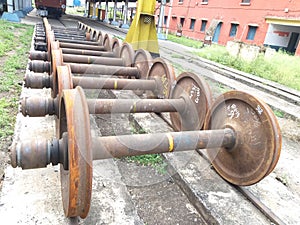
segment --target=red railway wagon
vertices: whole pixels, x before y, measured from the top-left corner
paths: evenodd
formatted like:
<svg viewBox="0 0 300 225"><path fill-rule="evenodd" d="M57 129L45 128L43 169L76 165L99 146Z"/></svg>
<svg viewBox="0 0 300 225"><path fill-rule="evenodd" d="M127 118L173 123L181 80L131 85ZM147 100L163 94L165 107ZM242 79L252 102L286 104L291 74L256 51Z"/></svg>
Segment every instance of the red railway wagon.
<svg viewBox="0 0 300 225"><path fill-rule="evenodd" d="M44 17L51 15L58 17L65 13L66 7L66 0L35 0L35 6L37 10L37 15Z"/></svg>

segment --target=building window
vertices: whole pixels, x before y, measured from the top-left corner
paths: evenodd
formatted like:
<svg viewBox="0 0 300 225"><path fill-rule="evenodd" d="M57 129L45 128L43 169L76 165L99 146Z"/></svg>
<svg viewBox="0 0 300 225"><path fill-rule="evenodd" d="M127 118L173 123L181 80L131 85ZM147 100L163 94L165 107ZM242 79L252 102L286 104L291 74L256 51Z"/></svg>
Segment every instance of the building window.
<svg viewBox="0 0 300 225"><path fill-rule="evenodd" d="M238 24L235 24L233 23L232 22L230 31L229 36L231 37L235 37L237 32Z"/></svg>
<svg viewBox="0 0 300 225"><path fill-rule="evenodd" d="M164 25L166 25L167 24L168 16L164 16Z"/></svg>
<svg viewBox="0 0 300 225"><path fill-rule="evenodd" d="M190 28L192 30L194 30L195 22L196 20L195 19L191 19Z"/></svg>
<svg viewBox="0 0 300 225"><path fill-rule="evenodd" d="M257 26L250 26L249 24L249 27L247 37L246 39L249 40L254 40L255 34L256 34Z"/></svg>
<svg viewBox="0 0 300 225"><path fill-rule="evenodd" d="M180 19L180 23L183 27L185 19L186 18L181 17Z"/></svg>
<svg viewBox="0 0 300 225"><path fill-rule="evenodd" d="M183 0L179 0L178 3L181 4L183 3Z"/></svg>
<svg viewBox="0 0 300 225"><path fill-rule="evenodd" d="M208 0L202 0L202 3L208 3Z"/></svg>
<svg viewBox="0 0 300 225"><path fill-rule="evenodd" d="M200 31L203 32L205 32L206 27L207 23L207 20L202 20Z"/></svg>
<svg viewBox="0 0 300 225"><path fill-rule="evenodd" d="M242 0L240 4L243 5L250 5L251 0Z"/></svg>

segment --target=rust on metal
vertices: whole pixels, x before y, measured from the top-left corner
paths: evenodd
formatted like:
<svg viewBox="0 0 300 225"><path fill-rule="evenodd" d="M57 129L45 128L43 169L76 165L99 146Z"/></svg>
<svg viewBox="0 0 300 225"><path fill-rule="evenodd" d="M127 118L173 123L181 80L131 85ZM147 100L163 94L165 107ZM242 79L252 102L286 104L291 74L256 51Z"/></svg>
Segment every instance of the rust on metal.
<svg viewBox="0 0 300 225"><path fill-rule="evenodd" d="M177 82L173 90L171 98L174 99L178 99L183 98L185 101L185 106L186 106L184 111L179 111L176 113L171 113L170 116L173 127L175 131L184 130L198 130L202 129L205 120L206 114L210 108L212 103L212 96L211 91L207 83L204 79L197 75L189 72L184 72L177 77Z"/></svg>
<svg viewBox="0 0 300 225"><path fill-rule="evenodd" d="M105 89L126 90L155 90L157 85L156 81L152 80L129 79L113 78L88 77L85 77L73 76L72 78L74 87L79 86L80 86L84 89Z"/></svg>
<svg viewBox="0 0 300 225"><path fill-rule="evenodd" d="M31 51L29 54L29 59L32 60L38 60L49 61L48 53L47 52L35 51Z"/></svg>
<svg viewBox="0 0 300 225"><path fill-rule="evenodd" d="M48 75L49 74L41 73L37 73L29 72L25 74L24 79L24 86L28 88L34 88L38 89L47 88L52 88L52 81L51 77L53 77Z"/></svg>
<svg viewBox="0 0 300 225"><path fill-rule="evenodd" d="M102 51L106 51L105 47L103 46L97 46L99 45L95 46L91 45L81 44L68 43L60 42L60 46L61 48L65 48L82 49L87 50Z"/></svg>
<svg viewBox="0 0 300 225"><path fill-rule="evenodd" d="M158 113L165 112L175 112L179 109L185 108L183 100L179 99L137 99L139 100L133 99L88 99L87 102L90 114L100 114L123 113L137 113L154 112Z"/></svg>
<svg viewBox="0 0 300 225"><path fill-rule="evenodd" d="M79 49L65 48L61 48L63 53L65 54L69 54L86 55L95 56L112 57L116 57L114 53L114 52L97 51L91 50Z"/></svg>
<svg viewBox="0 0 300 225"><path fill-rule="evenodd" d="M129 67L133 66L134 59L135 55L135 53L131 45L127 44L128 43L123 43L121 49L120 48L120 53L119 57L123 59L124 63L125 66Z"/></svg>
<svg viewBox="0 0 300 225"><path fill-rule="evenodd" d="M244 92L232 91L224 94L217 98L211 109L211 113L207 116L204 128L208 130L225 128L226 127L233 129L236 134L237 138L235 146L229 151L225 148L213 148L208 151L209 157L214 167L223 178L232 183L238 185L251 185L257 183L273 170L278 160L281 147L281 138L280 129L274 115L265 103Z"/></svg>
<svg viewBox="0 0 300 225"><path fill-rule="evenodd" d="M119 57L120 55L120 48L121 50L120 40L118 38L114 37L112 40L112 52L114 53L115 57Z"/></svg>
<svg viewBox="0 0 300 225"><path fill-rule="evenodd" d="M138 77L141 79L148 79L148 73L150 68L151 68L153 61L153 59L151 55L148 51L142 49L138 49L140 50L137 50L134 56L133 62L133 66L137 68L138 68L140 76Z"/></svg>
<svg viewBox="0 0 300 225"><path fill-rule="evenodd" d="M105 51L107 51L112 52L112 38L107 34L105 34L103 40L103 44Z"/></svg>
<svg viewBox="0 0 300 225"><path fill-rule="evenodd" d="M112 158L120 158L128 156L134 156L148 154L166 153L170 152L170 139L174 146L172 146L172 151L189 151L193 149L204 149L209 146L214 147L224 146L225 147L230 147L235 141L234 132L230 129L221 129L223 130L203 131L193 131L177 132L165 133L149 134L127 135L116 136L98 137L92 139L92 144L93 160ZM216 140L218 141L211 141Z"/></svg>
<svg viewBox="0 0 300 225"><path fill-rule="evenodd" d="M104 65L121 66L125 66L122 58L115 58L99 56L89 56L83 55L67 54L63 54L63 61L66 63L71 62L81 64L79 63L88 64L100 64Z"/></svg>
<svg viewBox="0 0 300 225"><path fill-rule="evenodd" d="M56 36L56 40L59 40L57 41L67 43L80 44L94 46L98 46L100 45L96 42L90 41L78 40L63 38L57 38Z"/></svg>
<svg viewBox="0 0 300 225"><path fill-rule="evenodd" d="M175 85L175 82L176 78L174 69L172 65L167 61L160 58L153 59L153 63L151 67L148 72L147 79L151 80L155 80L158 85L156 89L153 93L146 92L147 96L153 96L156 98L165 99L170 98L173 86Z"/></svg>
<svg viewBox="0 0 300 225"><path fill-rule="evenodd" d="M70 67L71 65L71 70L73 74L99 74L101 70L101 75L105 75L122 76L138 77L139 73L138 69L133 67L129 67L111 66L100 65L90 64L83 64L69 63Z"/></svg>
<svg viewBox="0 0 300 225"><path fill-rule="evenodd" d="M21 100L21 111L24 116L39 117L47 115L58 115L58 99L56 98L51 98L35 96L31 96L33 97L26 97Z"/></svg>
<svg viewBox="0 0 300 225"><path fill-rule="evenodd" d="M89 120L89 114L86 103L84 94L82 90L77 89L75 90L71 90L65 91L60 103L60 113L59 135L60 139L66 131L68 134L68 170L65 170L62 165L60 169L61 173L61 186L64 210L66 217L72 217L79 216L84 219L88 214L91 202L92 182L92 158L91 145L92 141Z"/></svg>
<svg viewBox="0 0 300 225"><path fill-rule="evenodd" d="M46 72L50 73L51 71L51 66L50 62L47 62L39 60L33 60L31 61L30 61L28 65L29 65L29 70L31 70L31 71L39 73Z"/></svg>

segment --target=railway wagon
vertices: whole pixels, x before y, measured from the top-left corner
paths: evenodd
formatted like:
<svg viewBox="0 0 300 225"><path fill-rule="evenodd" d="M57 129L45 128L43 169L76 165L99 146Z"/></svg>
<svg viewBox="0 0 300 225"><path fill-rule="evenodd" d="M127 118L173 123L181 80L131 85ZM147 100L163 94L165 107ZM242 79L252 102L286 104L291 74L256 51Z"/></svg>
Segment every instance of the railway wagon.
<svg viewBox="0 0 300 225"><path fill-rule="evenodd" d="M49 15L59 17L63 14L65 13L66 7L66 0L35 0L35 6L37 10L37 15L44 17L46 17Z"/></svg>

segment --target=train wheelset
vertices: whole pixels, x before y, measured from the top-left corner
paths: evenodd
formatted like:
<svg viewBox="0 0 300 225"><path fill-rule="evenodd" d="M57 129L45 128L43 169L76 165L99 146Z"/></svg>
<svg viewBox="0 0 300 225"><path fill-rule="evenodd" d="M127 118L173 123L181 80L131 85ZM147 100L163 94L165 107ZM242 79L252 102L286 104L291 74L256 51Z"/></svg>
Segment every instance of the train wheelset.
<svg viewBox="0 0 300 225"><path fill-rule="evenodd" d="M21 107L24 116L44 116L50 114L56 116L57 134L55 139L23 140L13 144L11 148L11 166L26 169L32 169L45 167L50 164L55 165L60 165L61 185L64 212L67 217L79 216L84 219L88 214L91 203L93 168L93 160L148 154L176 152L200 149L206 149L209 158L213 166L223 179L233 184L244 186L255 184L272 172L279 159L281 148L281 135L279 126L275 116L272 111L266 104L250 94L239 91L226 92L213 101L209 87L201 77L192 73L184 72L175 79L172 67L162 59L153 60L144 74L142 80L136 79L112 78L104 79L96 74L107 74L106 68L111 65L91 65L85 64L86 57L81 57L82 63L70 62L77 61L79 57L65 58L63 50L52 48L49 63L50 67L42 66L43 73L48 70L49 75L34 74L25 78L25 86L33 88L42 88L46 87L52 89L52 98L45 98L35 97L22 99ZM91 137L90 114L142 113L140 112L169 112L175 132L148 134L140 134L98 137ZM150 91L153 98L141 99L90 99L86 97L84 89L100 88L99 86L106 89L120 89ZM122 67L120 60L115 60L123 72L116 75L123 75L128 78L133 74L141 74L145 67L139 65L136 56L128 71L128 67ZM73 76L79 72L81 66L94 72L92 77L85 77ZM135 54L142 58L148 55L140 49ZM52 42L51 46L55 46L59 42Z"/></svg>

